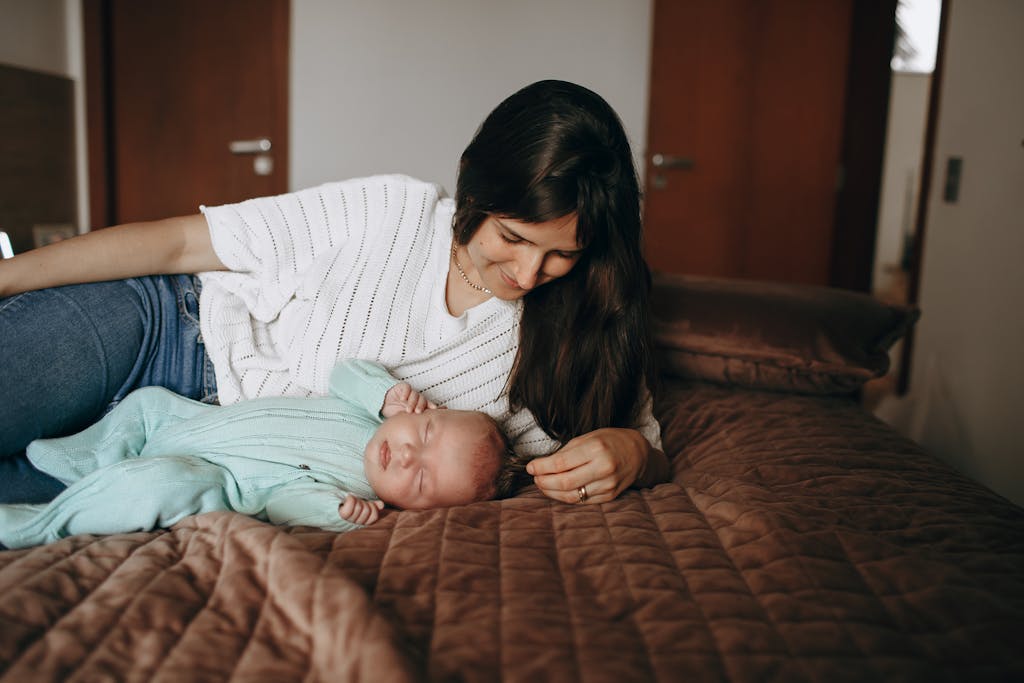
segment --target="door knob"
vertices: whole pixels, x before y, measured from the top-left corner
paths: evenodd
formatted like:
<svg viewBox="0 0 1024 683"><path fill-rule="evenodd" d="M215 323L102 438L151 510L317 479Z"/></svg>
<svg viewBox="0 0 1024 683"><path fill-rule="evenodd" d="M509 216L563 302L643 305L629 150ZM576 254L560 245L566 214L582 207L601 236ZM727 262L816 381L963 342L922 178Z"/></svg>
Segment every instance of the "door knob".
<svg viewBox="0 0 1024 683"><path fill-rule="evenodd" d="M693 159L688 157L682 157L657 153L652 156L652 163L654 167L666 169L692 169L695 165Z"/></svg>
<svg viewBox="0 0 1024 683"><path fill-rule="evenodd" d="M262 154L270 151L272 147L272 143L270 139L266 138L257 138L259 139L241 140L237 140L229 142L229 149L231 153L239 155L254 154Z"/></svg>
<svg viewBox="0 0 1024 683"><path fill-rule="evenodd" d="M273 174L273 157L268 153L272 147L272 143L269 137L245 140L237 140L229 142L229 149L232 154L239 155L255 155L253 159L253 170L256 175L267 176Z"/></svg>

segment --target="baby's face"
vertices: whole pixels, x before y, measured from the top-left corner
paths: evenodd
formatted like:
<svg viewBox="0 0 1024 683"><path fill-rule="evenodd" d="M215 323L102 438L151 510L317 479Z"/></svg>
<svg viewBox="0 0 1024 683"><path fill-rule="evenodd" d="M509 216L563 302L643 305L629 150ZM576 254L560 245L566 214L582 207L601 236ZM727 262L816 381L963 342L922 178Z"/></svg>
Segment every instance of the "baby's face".
<svg viewBox="0 0 1024 683"><path fill-rule="evenodd" d="M483 443L491 444L493 440L488 418L475 412L437 409L418 413L402 413L389 418L380 426L365 448L364 464L367 480L378 496L387 504L404 509L424 509L465 504L476 500L473 471L481 460L474 455Z"/></svg>

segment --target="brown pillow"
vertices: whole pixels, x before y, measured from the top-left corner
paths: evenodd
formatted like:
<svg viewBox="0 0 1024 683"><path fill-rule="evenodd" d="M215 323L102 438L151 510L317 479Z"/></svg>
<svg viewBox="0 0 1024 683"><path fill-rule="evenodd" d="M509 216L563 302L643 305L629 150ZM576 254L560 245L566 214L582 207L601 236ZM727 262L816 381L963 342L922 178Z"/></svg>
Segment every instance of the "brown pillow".
<svg viewBox="0 0 1024 683"><path fill-rule="evenodd" d="M817 394L843 394L857 391L867 380L884 375L889 368L888 348L911 328L920 313L915 309L889 305L864 294L831 288L655 273L652 301L654 336L663 372L679 377L758 389Z"/></svg>

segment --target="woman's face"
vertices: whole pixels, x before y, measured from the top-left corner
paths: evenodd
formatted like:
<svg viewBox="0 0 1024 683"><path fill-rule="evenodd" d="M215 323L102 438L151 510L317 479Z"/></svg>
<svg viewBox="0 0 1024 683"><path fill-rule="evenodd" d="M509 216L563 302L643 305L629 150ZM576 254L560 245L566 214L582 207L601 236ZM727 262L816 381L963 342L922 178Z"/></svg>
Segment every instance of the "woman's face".
<svg viewBox="0 0 1024 683"><path fill-rule="evenodd" d="M541 223L528 223L500 216L487 216L469 242L459 253L467 252L469 260L476 272L475 281L490 289L496 297L507 300L519 299L535 288L565 275L575 266L583 252L576 242L577 215L572 215Z"/></svg>

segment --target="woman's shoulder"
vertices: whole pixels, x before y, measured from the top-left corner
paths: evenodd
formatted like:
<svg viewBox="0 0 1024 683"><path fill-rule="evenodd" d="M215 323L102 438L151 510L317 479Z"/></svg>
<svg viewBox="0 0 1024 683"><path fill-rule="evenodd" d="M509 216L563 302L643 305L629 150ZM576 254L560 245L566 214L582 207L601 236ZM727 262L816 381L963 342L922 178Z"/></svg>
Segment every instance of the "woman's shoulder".
<svg viewBox="0 0 1024 683"><path fill-rule="evenodd" d="M402 174L378 174L376 175L364 176L332 181L313 187L350 188L401 188L411 191L416 191L431 194L438 198L446 198L447 194L441 185Z"/></svg>
<svg viewBox="0 0 1024 683"><path fill-rule="evenodd" d="M395 193L410 195L420 195L428 204L446 204L451 202L442 186L406 175L398 174L379 174L324 182L319 184L313 184L281 194L258 197L235 203L218 206L200 206L200 211L209 217L225 211L232 212L244 207L258 207L268 203L288 205L318 197L344 196L357 197L361 195L377 197Z"/></svg>

